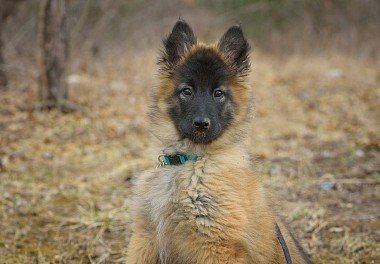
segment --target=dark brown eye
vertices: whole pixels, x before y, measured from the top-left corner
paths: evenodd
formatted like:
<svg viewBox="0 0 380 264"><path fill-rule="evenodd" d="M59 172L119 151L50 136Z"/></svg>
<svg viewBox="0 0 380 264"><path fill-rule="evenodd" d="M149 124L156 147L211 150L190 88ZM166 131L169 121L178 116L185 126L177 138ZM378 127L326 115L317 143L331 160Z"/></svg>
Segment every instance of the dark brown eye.
<svg viewBox="0 0 380 264"><path fill-rule="evenodd" d="M182 94L183 94L187 96L191 96L192 94L192 89L190 88L185 88L183 89L182 90Z"/></svg>
<svg viewBox="0 0 380 264"><path fill-rule="evenodd" d="M224 95L223 91L219 90L221 89L216 89L214 92L214 97L220 97Z"/></svg>

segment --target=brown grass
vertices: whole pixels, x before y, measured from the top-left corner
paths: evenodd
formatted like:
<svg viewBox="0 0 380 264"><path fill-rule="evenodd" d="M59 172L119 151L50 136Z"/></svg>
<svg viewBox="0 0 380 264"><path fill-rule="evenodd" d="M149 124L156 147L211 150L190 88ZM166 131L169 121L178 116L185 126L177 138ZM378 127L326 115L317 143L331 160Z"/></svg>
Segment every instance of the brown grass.
<svg viewBox="0 0 380 264"><path fill-rule="evenodd" d="M76 103L89 109L90 115L78 113L67 115L56 112L21 112L16 106L36 101L37 96L36 69L30 61L18 62L18 58L9 58L15 68L21 66L20 74L11 74L11 90L0 95L0 263L113 263L122 262L129 236L129 199L133 187L130 178L144 166L144 156L149 143L146 115L148 92L154 82L156 49L148 48L135 53L104 52L99 59L90 59L75 53L73 64L75 74L68 78L71 88L71 97ZM252 81L256 99L256 116L252 129L252 150L257 158L257 172L263 174L266 185L278 197L278 211L289 223L316 263L377 263L380 259L379 221L380 181L380 114L379 103L380 65L327 53L322 57L293 55L289 57L280 58L254 51ZM322 190L322 184L325 180L333 184L332 190Z"/></svg>

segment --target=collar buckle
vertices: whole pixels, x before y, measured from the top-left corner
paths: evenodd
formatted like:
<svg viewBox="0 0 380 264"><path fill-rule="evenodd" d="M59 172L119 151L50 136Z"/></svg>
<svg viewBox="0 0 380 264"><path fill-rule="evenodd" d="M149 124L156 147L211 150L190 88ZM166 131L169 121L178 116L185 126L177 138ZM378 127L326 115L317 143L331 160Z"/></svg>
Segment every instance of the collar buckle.
<svg viewBox="0 0 380 264"><path fill-rule="evenodd" d="M163 155L159 155L158 158L158 163L156 167L156 168L160 167L164 167L166 165L165 162L165 156Z"/></svg>

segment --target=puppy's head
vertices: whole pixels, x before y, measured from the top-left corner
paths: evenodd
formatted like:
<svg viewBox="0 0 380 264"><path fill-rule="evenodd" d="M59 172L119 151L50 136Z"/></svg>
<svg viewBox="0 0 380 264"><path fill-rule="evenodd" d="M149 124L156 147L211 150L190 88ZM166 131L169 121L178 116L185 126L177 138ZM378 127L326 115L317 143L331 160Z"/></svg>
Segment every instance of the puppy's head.
<svg viewBox="0 0 380 264"><path fill-rule="evenodd" d="M160 71L160 83L154 93L154 103L152 121L157 124L161 124L162 130L171 127L164 122L171 122L175 131L175 136L177 140L187 139L196 144L209 144L217 140L229 131L235 131L237 136L241 123L246 121L251 105L251 99L250 90L245 81L250 67L248 55L250 48L239 26L234 26L228 29L216 45L209 45L199 44L190 26L180 19L175 25L171 33L164 41L164 52L159 61Z"/></svg>

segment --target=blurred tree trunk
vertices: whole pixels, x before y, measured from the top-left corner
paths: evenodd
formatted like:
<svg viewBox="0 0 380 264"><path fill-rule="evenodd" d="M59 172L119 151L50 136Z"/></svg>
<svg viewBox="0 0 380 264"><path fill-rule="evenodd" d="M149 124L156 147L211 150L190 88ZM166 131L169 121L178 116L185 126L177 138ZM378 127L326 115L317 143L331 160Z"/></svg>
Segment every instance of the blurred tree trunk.
<svg viewBox="0 0 380 264"><path fill-rule="evenodd" d="M7 77L5 71L5 62L3 53L4 45L2 37L3 32L6 20L9 17L15 12L21 2L25 1L23 0L0 0L0 90L5 90L7 87L8 82Z"/></svg>
<svg viewBox="0 0 380 264"><path fill-rule="evenodd" d="M0 90L5 90L7 86L8 83L4 68L5 64L3 54L3 46L2 33L5 20L5 9L4 4L1 0L0 2Z"/></svg>
<svg viewBox="0 0 380 264"><path fill-rule="evenodd" d="M68 31L66 21L66 0L42 0L40 8L39 27L39 38L41 50L41 64L40 91L41 109L48 109L57 108L63 111L68 110L67 99L68 101L68 89L66 83L66 71L68 55Z"/></svg>

